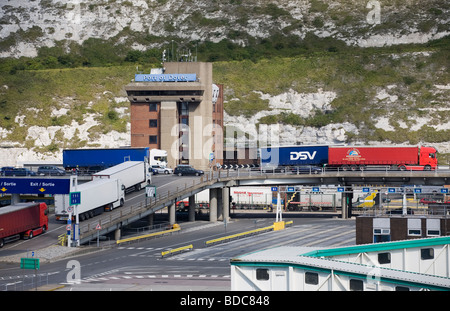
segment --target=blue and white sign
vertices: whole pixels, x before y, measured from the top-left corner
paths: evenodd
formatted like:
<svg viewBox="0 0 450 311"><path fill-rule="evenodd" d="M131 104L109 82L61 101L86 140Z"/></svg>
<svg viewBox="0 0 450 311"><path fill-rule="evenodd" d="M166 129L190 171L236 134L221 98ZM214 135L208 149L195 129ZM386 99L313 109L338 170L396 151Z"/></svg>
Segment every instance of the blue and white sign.
<svg viewBox="0 0 450 311"><path fill-rule="evenodd" d="M369 188L366 187L361 190L365 193L366 193L370 192L370 188Z"/></svg>
<svg viewBox="0 0 450 311"><path fill-rule="evenodd" d="M271 191L275 192L278 191L278 187L271 187Z"/></svg>
<svg viewBox="0 0 450 311"><path fill-rule="evenodd" d="M443 193L447 193L445 194L449 193L449 189L447 188L441 188L440 192Z"/></svg>
<svg viewBox="0 0 450 311"><path fill-rule="evenodd" d="M344 192L345 190L345 188L343 187L338 187L337 190L337 192Z"/></svg>
<svg viewBox="0 0 450 311"><path fill-rule="evenodd" d="M287 187L287 192L294 192L295 191L294 187Z"/></svg>
<svg viewBox="0 0 450 311"><path fill-rule="evenodd" d="M318 187L312 187L312 192L319 192L320 190L320 188Z"/></svg>
<svg viewBox="0 0 450 311"><path fill-rule="evenodd" d="M422 189L420 188L414 188L414 193L422 193Z"/></svg>
<svg viewBox="0 0 450 311"><path fill-rule="evenodd" d="M70 195L70 205L77 205L81 204L81 192L71 192Z"/></svg>
<svg viewBox="0 0 450 311"><path fill-rule="evenodd" d="M194 74L135 74L135 82L193 82L197 81L195 72Z"/></svg>
<svg viewBox="0 0 450 311"><path fill-rule="evenodd" d="M36 178L0 178L0 193L17 194L68 194L70 191L70 179L58 179Z"/></svg>
<svg viewBox="0 0 450 311"><path fill-rule="evenodd" d="M388 192L391 193L395 193L396 192L395 188L388 188Z"/></svg>

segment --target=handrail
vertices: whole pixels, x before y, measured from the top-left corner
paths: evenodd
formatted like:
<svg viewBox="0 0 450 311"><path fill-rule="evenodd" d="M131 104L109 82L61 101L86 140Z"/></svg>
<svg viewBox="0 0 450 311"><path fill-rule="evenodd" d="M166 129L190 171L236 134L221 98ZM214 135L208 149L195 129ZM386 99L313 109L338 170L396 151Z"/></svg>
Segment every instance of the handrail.
<svg viewBox="0 0 450 311"><path fill-rule="evenodd" d="M116 224L122 220L152 209L156 211L164 207L168 202L175 201L186 196L189 192L193 192L205 187L210 186L217 182L228 182L233 181L237 178L242 179L262 178L263 179L271 178L276 175L273 173L264 173L260 170L256 171L251 169L237 169L237 176L231 176L230 171L219 170L218 172L214 172L206 173L198 179L194 179L191 185L187 183L183 186L174 190L163 193L158 193L156 198L148 199L148 202L141 202L135 205L127 207L121 207L119 211L115 211L109 212L109 215L102 216L91 222L85 221L80 226L80 235L92 235L96 234L96 228L99 224L103 227ZM393 176L405 176L405 174L412 174L412 172L403 172L397 171L389 172L373 172L369 171L355 172L346 172L337 170L337 172L333 173L324 170L318 174L301 174L302 177L320 177L325 176L333 178L352 177L358 176L363 177L380 177L379 175L387 174ZM418 172L426 177L435 177L442 174L446 176L446 172L439 172L437 170L426 172ZM298 175L288 173L277 176L279 179L297 177Z"/></svg>

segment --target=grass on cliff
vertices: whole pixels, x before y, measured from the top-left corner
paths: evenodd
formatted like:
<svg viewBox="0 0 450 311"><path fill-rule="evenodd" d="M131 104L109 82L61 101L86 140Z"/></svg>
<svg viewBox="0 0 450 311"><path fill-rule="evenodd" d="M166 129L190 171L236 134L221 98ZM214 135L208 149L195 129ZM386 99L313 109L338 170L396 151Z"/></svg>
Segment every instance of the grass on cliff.
<svg viewBox="0 0 450 311"><path fill-rule="evenodd" d="M382 48L345 48L331 49L325 45L318 50L287 57L271 57L254 60L247 59L215 62L213 66L214 82L225 85L225 109L228 114L250 116L261 110L269 110L268 101L262 99L255 91L276 96L292 89L299 93L315 93L320 88L324 91L336 92L337 97L331 104L333 110L326 113L318 112L313 117L305 119L288 112L260 119L260 123L279 123L320 127L330 123L351 122L361 129L359 136L349 133L350 140L389 140L396 143L407 142L415 144L420 141L439 142L448 141L449 130L436 130L430 127L420 131L405 130L398 121L414 126L415 118L426 116L442 124L450 121L449 110L443 110L438 113L429 113L428 108L448 108L449 91L436 92L434 85L450 85L449 64L449 37L423 45L405 45ZM111 130L126 131L126 120L119 118L114 108L129 106L127 102L116 104L112 97L125 96L124 86L130 82L138 65L140 71L149 72L149 68L161 66L157 63L147 62L142 58L145 53L128 54L128 61L119 66L63 68L32 70L20 70L4 64L0 67L6 70L0 77L0 127L13 131L6 139L24 143L28 127L35 125L47 127L68 125L74 120L82 124L87 113L95 113L99 115L100 126L92 128L92 137ZM395 132L374 127L374 119L382 116L390 119ZM375 98L377 91L388 88L390 95L398 96L395 105L386 99L380 100ZM51 115L52 109L69 108L67 114L57 117ZM17 115L24 115L23 126L19 126L16 122ZM80 141L62 143L81 145ZM33 142L27 142L27 146L33 146Z"/></svg>

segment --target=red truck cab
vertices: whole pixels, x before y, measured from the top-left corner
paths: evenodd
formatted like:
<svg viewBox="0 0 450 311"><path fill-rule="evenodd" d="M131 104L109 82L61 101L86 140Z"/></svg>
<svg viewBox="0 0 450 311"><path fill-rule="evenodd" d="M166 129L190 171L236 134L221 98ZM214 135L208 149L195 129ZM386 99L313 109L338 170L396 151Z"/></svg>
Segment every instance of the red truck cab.
<svg viewBox="0 0 450 311"><path fill-rule="evenodd" d="M16 203L18 204L2 207L0 209L0 248L6 243L22 238L24 239L31 238L35 236L46 232L48 228L48 209L46 203Z"/></svg>
<svg viewBox="0 0 450 311"><path fill-rule="evenodd" d="M437 169L438 162L437 161L437 151L435 148L431 147L422 147L420 148L419 161L419 165L423 167L424 170L433 170Z"/></svg>

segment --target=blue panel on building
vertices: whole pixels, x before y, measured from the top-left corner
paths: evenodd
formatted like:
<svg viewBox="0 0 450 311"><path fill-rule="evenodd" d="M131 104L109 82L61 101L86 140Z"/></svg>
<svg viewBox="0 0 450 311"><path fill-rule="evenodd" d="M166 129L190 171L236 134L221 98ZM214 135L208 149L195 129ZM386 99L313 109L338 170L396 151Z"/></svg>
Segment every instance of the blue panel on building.
<svg viewBox="0 0 450 311"><path fill-rule="evenodd" d="M27 178L0 178L0 193L17 194L68 194L70 191L70 179L61 179Z"/></svg>
<svg viewBox="0 0 450 311"><path fill-rule="evenodd" d="M194 82L198 79L196 79L196 74L135 74L135 82Z"/></svg>

